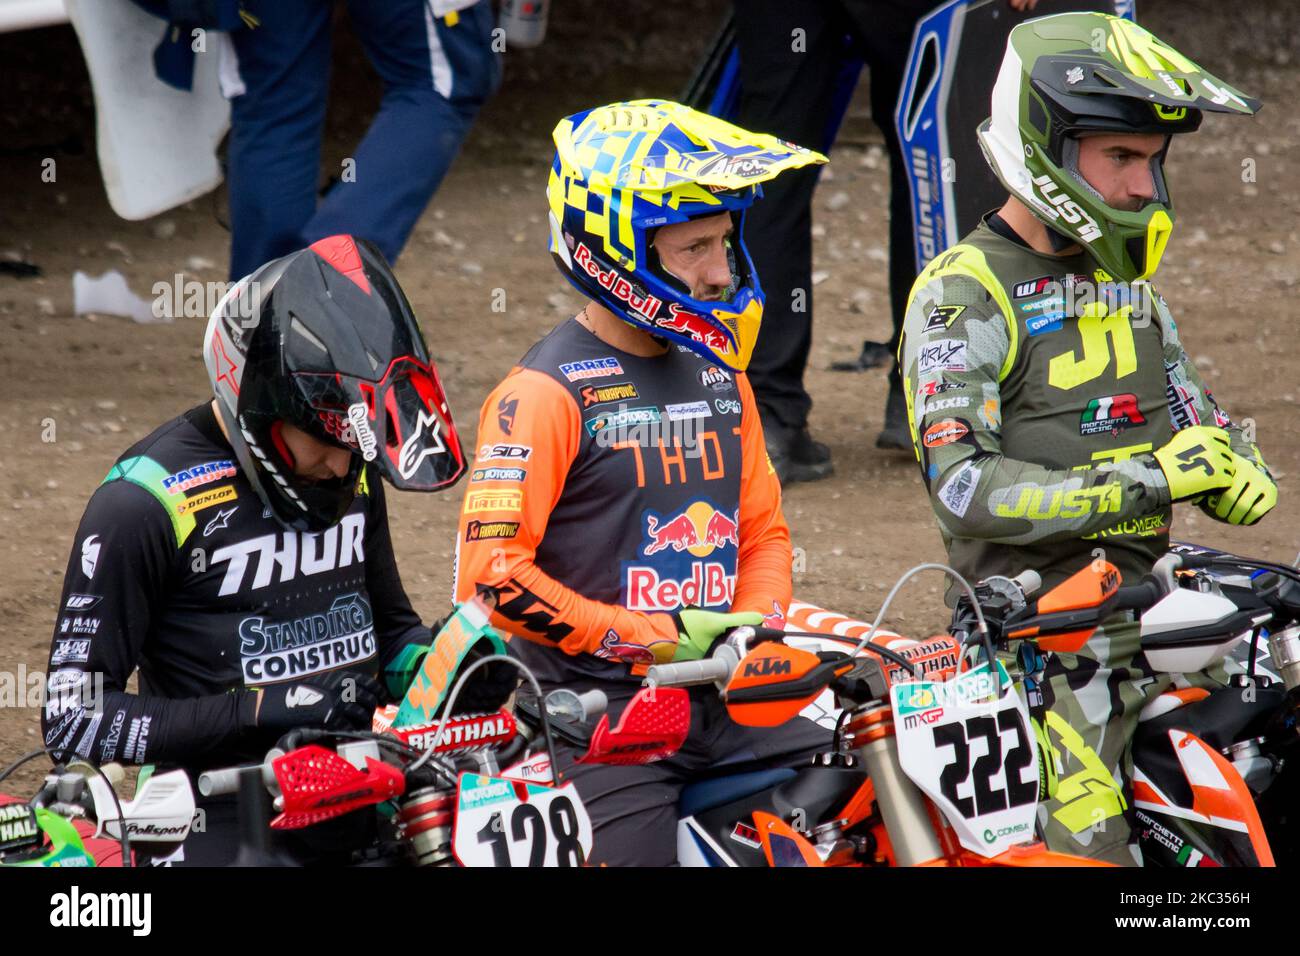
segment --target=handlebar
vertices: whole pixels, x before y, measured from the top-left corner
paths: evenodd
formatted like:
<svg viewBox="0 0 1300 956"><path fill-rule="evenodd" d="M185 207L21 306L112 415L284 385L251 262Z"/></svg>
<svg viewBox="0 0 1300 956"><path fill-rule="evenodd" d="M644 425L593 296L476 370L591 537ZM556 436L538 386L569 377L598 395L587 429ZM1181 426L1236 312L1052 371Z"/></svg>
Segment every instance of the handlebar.
<svg viewBox="0 0 1300 956"><path fill-rule="evenodd" d="M243 773L248 770L257 770L262 782L268 789L275 789L277 785L272 762L285 752L279 749L272 749L262 763L227 768L215 769L200 773L197 784L201 796L210 797L234 794L239 791L240 779Z"/></svg>
<svg viewBox="0 0 1300 956"><path fill-rule="evenodd" d="M665 687L686 687L728 681L738 661L733 651L727 648L728 653L700 660L656 665L649 667L646 674L646 682L654 686Z"/></svg>

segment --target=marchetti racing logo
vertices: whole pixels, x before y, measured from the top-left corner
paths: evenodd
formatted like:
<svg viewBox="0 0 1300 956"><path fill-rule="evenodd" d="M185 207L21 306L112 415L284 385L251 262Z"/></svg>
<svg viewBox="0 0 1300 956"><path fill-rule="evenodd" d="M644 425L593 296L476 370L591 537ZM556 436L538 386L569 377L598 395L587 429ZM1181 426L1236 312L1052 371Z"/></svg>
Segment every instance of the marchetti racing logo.
<svg viewBox="0 0 1300 956"><path fill-rule="evenodd" d="M178 495L194 487L235 476L236 470L232 460L220 460L192 466L165 477L162 482L162 486L169 494Z"/></svg>
<svg viewBox="0 0 1300 956"><path fill-rule="evenodd" d="M241 664L244 681L249 685L293 679L365 660L375 655L376 646L371 607L358 593L337 597L327 611L284 621L273 621L261 616L245 618L239 626Z"/></svg>
<svg viewBox="0 0 1300 956"><path fill-rule="evenodd" d="M704 501L696 501L679 513L662 515L651 510L644 513L645 536L640 550L645 563L625 562L624 606L636 611L670 611L686 605L705 607L728 607L734 594L736 558L739 542L738 509L727 514Z"/></svg>
<svg viewBox="0 0 1300 956"><path fill-rule="evenodd" d="M259 536L216 549L211 556L210 569L225 564L225 571L218 594L223 597L236 593L245 585L250 590L262 589L275 581L285 583L300 575L313 575L364 562L365 513L346 514L338 524L319 534L288 532ZM251 581L246 577L251 565L252 571Z"/></svg>

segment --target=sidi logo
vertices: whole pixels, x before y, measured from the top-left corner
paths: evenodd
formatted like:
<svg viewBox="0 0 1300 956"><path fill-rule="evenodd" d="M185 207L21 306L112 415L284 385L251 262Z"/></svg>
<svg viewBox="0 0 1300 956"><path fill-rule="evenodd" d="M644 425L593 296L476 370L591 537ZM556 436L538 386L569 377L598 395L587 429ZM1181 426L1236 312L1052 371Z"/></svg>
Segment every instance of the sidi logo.
<svg viewBox="0 0 1300 956"><path fill-rule="evenodd" d="M151 931L151 894L147 892L119 893L82 892L73 884L69 893L56 893L51 896L50 925L56 927L131 927L134 936L148 936Z"/></svg>

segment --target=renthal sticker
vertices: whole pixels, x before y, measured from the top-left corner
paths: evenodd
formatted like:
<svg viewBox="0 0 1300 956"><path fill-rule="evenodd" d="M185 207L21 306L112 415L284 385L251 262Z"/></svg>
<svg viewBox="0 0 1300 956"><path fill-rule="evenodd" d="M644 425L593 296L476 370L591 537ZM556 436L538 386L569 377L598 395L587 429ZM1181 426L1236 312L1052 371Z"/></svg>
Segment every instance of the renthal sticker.
<svg viewBox="0 0 1300 956"><path fill-rule="evenodd" d="M470 492L467 496L464 510L468 513L490 512L497 511L509 511L516 512L522 510L523 494L521 490L493 490Z"/></svg>
<svg viewBox="0 0 1300 956"><path fill-rule="evenodd" d="M699 402L675 404L666 404L664 408L668 420L681 420L708 417L712 416L712 412L707 402L699 401Z"/></svg>
<svg viewBox="0 0 1300 956"><path fill-rule="evenodd" d="M733 390L735 386L730 374L718 366L708 365L700 370L699 379L702 385L718 392Z"/></svg>
<svg viewBox="0 0 1300 956"><path fill-rule="evenodd" d="M348 419L355 435L363 457L367 461L373 461L377 456L377 439L369 423L368 411L364 403L359 402L348 406Z"/></svg>
<svg viewBox="0 0 1300 956"><path fill-rule="evenodd" d="M605 270L584 244L580 242L574 252L574 262L617 299L627 304L631 310L651 320L662 310L662 301L625 277L612 267Z"/></svg>
<svg viewBox="0 0 1300 956"><path fill-rule="evenodd" d="M496 481L521 482L526 478L527 470L522 468L508 467L487 467L473 470L471 478L471 483Z"/></svg>
<svg viewBox="0 0 1300 956"><path fill-rule="evenodd" d="M226 485L185 498L179 505L176 510L179 515L191 514L209 507L227 502L237 498L237 493L232 485Z"/></svg>
<svg viewBox="0 0 1300 956"><path fill-rule="evenodd" d="M642 566L627 566L625 580L625 606L632 611L673 611L688 605L709 608L729 606L734 597L736 577L724 564L717 562L692 561L689 576L685 578L677 578L661 574L657 568Z"/></svg>
<svg viewBox="0 0 1300 956"><path fill-rule="evenodd" d="M945 446L959 440L969 434L970 428L966 423L958 419L945 419L928 428L924 434L923 443L926 447L933 448Z"/></svg>
<svg viewBox="0 0 1300 956"><path fill-rule="evenodd" d="M582 400L584 409L597 404L634 399L639 397L635 384L630 382L601 386L585 386L580 389L580 396Z"/></svg>
<svg viewBox="0 0 1300 956"><path fill-rule="evenodd" d="M226 478L233 478L236 473L234 462L229 460L219 460L189 467L167 476L162 480L162 486L169 494L178 495L194 487Z"/></svg>
<svg viewBox="0 0 1300 956"><path fill-rule="evenodd" d="M519 461L527 461L533 450L531 446L521 445L495 444L497 445L484 444L479 448L477 459L480 462L496 460Z"/></svg>
<svg viewBox="0 0 1300 956"><path fill-rule="evenodd" d="M923 332L927 332L950 327L957 317L967 308L961 305L937 305L929 312Z"/></svg>
<svg viewBox="0 0 1300 956"><path fill-rule="evenodd" d="M465 542L493 539L509 539L516 537L521 523L507 521L489 522L472 520L468 522L465 534Z"/></svg>
<svg viewBox="0 0 1300 956"><path fill-rule="evenodd" d="M937 370L960 371L967 371L967 350L968 344L966 340L943 339L921 345L919 352L919 372L923 374Z"/></svg>
<svg viewBox="0 0 1300 956"><path fill-rule="evenodd" d="M938 490L938 497L948 510L958 517L965 517L972 500L982 471L968 461Z"/></svg>
<svg viewBox="0 0 1300 956"><path fill-rule="evenodd" d="M603 358L560 364L559 369L569 382L624 374L622 366L616 358L612 357Z"/></svg>

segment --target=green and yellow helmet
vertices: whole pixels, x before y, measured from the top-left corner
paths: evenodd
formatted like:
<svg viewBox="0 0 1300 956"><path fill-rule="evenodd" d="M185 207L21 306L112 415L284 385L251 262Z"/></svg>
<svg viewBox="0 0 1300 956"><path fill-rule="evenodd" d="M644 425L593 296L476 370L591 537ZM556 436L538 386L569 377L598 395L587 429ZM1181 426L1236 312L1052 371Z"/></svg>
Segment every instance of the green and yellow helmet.
<svg viewBox="0 0 1300 956"><path fill-rule="evenodd" d="M1082 244L1114 279L1129 282L1148 278L1156 271L1173 225L1173 212L1162 169L1167 147L1152 161L1156 198L1134 213L1114 208L1081 176L1078 167L1079 138L1092 133L1174 134L1196 131L1205 111L1253 115L1261 105L1208 72L1133 22L1101 13L1067 13L1030 20L1012 29L992 97L992 116L977 128L982 151L1003 185L1054 231Z"/></svg>
<svg viewBox="0 0 1300 956"><path fill-rule="evenodd" d="M552 133L556 148L547 190L551 231L549 248L559 269L575 287L633 325L683 345L715 363L742 372L749 362L757 337L765 299L743 239L744 210L761 194L760 184L789 169L827 162L823 155L768 135L751 132L669 100L639 100L598 107L562 119ZM704 301L661 266L650 239L659 227L724 212L732 214L736 229L730 243L733 281L726 301Z"/></svg>

